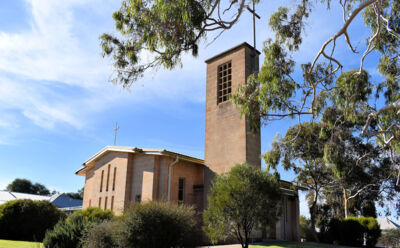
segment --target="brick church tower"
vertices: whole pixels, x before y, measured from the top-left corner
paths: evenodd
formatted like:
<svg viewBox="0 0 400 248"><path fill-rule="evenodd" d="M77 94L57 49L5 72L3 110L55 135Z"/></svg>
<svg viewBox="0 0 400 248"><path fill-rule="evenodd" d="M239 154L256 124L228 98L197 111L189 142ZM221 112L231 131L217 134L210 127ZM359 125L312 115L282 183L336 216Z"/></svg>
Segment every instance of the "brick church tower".
<svg viewBox="0 0 400 248"><path fill-rule="evenodd" d="M261 154L260 139L260 134L255 134L250 131L249 123L246 117L241 115L239 107L235 105L229 97L233 93L237 90L239 85L245 83L248 76L252 74L255 67L258 72L259 51L256 52L256 58L253 57L255 53L254 48L247 43L243 43L211 58L205 61L207 65L206 100L205 150L205 164L208 168L208 172L205 173L205 182L206 192L214 173L221 173L228 172L236 163L242 163L246 161L254 166L261 167L260 152Z"/></svg>

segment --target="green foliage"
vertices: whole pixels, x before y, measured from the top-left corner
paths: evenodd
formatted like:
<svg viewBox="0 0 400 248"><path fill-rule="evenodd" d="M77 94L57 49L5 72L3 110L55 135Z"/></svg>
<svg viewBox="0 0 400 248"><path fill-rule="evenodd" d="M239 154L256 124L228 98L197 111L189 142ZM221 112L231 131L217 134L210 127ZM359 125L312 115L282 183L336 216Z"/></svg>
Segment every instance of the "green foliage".
<svg viewBox="0 0 400 248"><path fill-rule="evenodd" d="M332 98L336 107L342 110L347 119L356 122L360 111L366 111L362 108L366 107L366 102L368 101L369 97L372 92L372 85L369 79L369 74L365 71L360 74L357 73L357 70L352 70L347 72L343 72L337 79L336 84L337 89L332 92Z"/></svg>
<svg viewBox="0 0 400 248"><path fill-rule="evenodd" d="M311 220L306 218L305 216L301 215L299 219L300 231L300 238L305 239L307 242L314 241L314 231L311 226Z"/></svg>
<svg viewBox="0 0 400 248"><path fill-rule="evenodd" d="M43 242L46 247L63 248L70 248L81 247L80 240L86 227L92 223L98 224L104 221L110 220L114 218L113 212L109 210L103 210L99 208L91 207L84 210L80 210L76 211L72 214L64 221L58 222L56 226L51 230L47 231Z"/></svg>
<svg viewBox="0 0 400 248"><path fill-rule="evenodd" d="M45 234L46 230L50 229L61 219L65 218L64 212L59 211L56 206L46 201L18 200L13 200L0 205L0 238L14 240L37 241L42 241Z"/></svg>
<svg viewBox="0 0 400 248"><path fill-rule="evenodd" d="M82 200L83 198L83 196L84 188L82 188L78 190L79 191L75 193L75 192L64 193L63 195L69 196L70 197L74 199L77 199Z"/></svg>
<svg viewBox="0 0 400 248"><path fill-rule="evenodd" d="M102 210L101 208L97 207L90 207L83 210L80 210L76 211L68 217L67 221L71 219L79 217L83 218L85 222L101 222L106 220L110 220L114 218L114 213L110 210Z"/></svg>
<svg viewBox="0 0 400 248"><path fill-rule="evenodd" d="M399 99L399 87L400 61L399 57L400 35L400 20L399 22L400 4L396 1L384 1L362 7L363 1L358 0L345 2L343 6L344 16L348 15L359 6L361 11L356 13L362 13L366 24L371 30L371 35L367 41L371 41L371 47L381 54L380 61L376 63L380 73L385 77L385 81L370 83L368 74L360 68L353 70L341 72L342 64L335 56L335 45L328 49L324 47L319 54L313 55L308 63L301 64L303 78L299 80L292 79L293 70L281 70L280 78L290 78L291 84L296 86L282 92L276 92L276 88L280 88L281 80L271 80L262 75L275 75L277 68L269 66L269 62L289 58L293 52L298 50L302 40L304 24L313 9L312 2L307 0L297 4L297 8L290 8L283 6L270 16L269 25L275 33L275 40L266 42L264 46L265 59L260 74L255 76L253 85L244 85L235 97L237 103L243 106L242 111L249 115L255 115L265 121L273 120L288 117L310 115L315 119L321 118L326 107L335 105L343 111L342 115L344 119L353 121L357 112L361 111L365 121L367 115L377 110L373 104L379 97L383 96L387 105ZM395 115L390 118L382 118L382 126L388 128L396 119ZM377 23L376 8L375 4L378 4L383 18ZM251 104L261 106L261 111L253 111L246 106ZM339 36L336 36L327 42L333 44ZM295 60L287 64L294 68ZM376 131L377 127L373 125L367 127ZM270 53L271 50L280 50L280 53ZM275 100L271 102L269 95L273 95ZM327 8L330 8L330 1L323 1L327 3ZM251 98L250 95L257 95L257 98ZM376 37L371 39L378 30ZM343 36L349 35L345 32Z"/></svg>
<svg viewBox="0 0 400 248"><path fill-rule="evenodd" d="M398 229L394 229L384 230L380 239L379 240L387 247L399 248L400 246L400 228L396 228Z"/></svg>
<svg viewBox="0 0 400 248"><path fill-rule="evenodd" d="M117 221L105 221L101 223L90 224L85 228L81 240L82 247L87 248L115 248L119 246L116 243L116 238L119 228Z"/></svg>
<svg viewBox="0 0 400 248"><path fill-rule="evenodd" d="M76 248L81 247L80 242L83 230L85 229L85 221L81 218L73 217L75 218L68 218L68 221L61 221L56 224L52 230L47 231L44 239L43 243L45 247L60 248Z"/></svg>
<svg viewBox="0 0 400 248"><path fill-rule="evenodd" d="M232 168L230 172L221 175L217 175L212 185L211 191L208 200L209 205L207 210L203 211L204 225L203 229L214 243L236 234L236 236L243 247L248 247L249 236L253 228L260 225L264 227L275 222L279 213L281 196L279 182L277 177L271 175L267 172L246 164L241 164Z"/></svg>
<svg viewBox="0 0 400 248"><path fill-rule="evenodd" d="M156 68L161 66L167 69L171 69L180 63L181 54L186 51L191 51L195 57L198 52L198 42L205 34L203 28L203 22L206 17L206 11L210 7L207 1L179 0L173 1L160 1L124 0L121 9L113 14L116 28L122 36L117 37L109 34L103 34L101 37L101 44L104 56L113 56L114 66L117 71L117 76L114 81L120 83L125 87L129 87L131 83L137 80L148 68ZM141 57L144 51L150 52L153 56L153 60L147 61Z"/></svg>
<svg viewBox="0 0 400 248"><path fill-rule="evenodd" d="M367 247L374 247L378 240L381 234L380 228L375 218L369 217L352 217L346 218L341 221L336 219L332 219L329 225L327 230L323 230L324 232L325 238L323 241L332 243L333 242L337 242L342 245L345 245L359 247L363 246L364 242L364 235L365 235Z"/></svg>
<svg viewBox="0 0 400 248"><path fill-rule="evenodd" d="M125 211L120 221L120 236L117 241L121 247L154 248L187 247L191 245L196 223L194 210L190 207L183 205L178 205L161 202L145 202L145 203L133 205Z"/></svg>
<svg viewBox="0 0 400 248"><path fill-rule="evenodd" d="M278 11L271 15L269 23L276 35L276 40L280 43L284 43L290 51L298 50L301 43L302 39L301 35L304 28L304 19L308 18L309 14L311 10L309 1L302 1L302 4L298 5L295 12L289 17L289 8L281 6Z"/></svg>
<svg viewBox="0 0 400 248"><path fill-rule="evenodd" d="M50 195L50 191L43 185L38 183L33 184L30 180L24 179L19 179L17 178L6 187L6 190L16 192L33 194L42 195Z"/></svg>

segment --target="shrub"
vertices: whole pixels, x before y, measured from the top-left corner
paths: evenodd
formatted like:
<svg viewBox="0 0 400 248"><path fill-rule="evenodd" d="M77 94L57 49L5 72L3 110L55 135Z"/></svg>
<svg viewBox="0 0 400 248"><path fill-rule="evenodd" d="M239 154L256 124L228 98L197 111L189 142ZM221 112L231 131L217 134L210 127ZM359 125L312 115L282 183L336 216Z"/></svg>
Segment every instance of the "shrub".
<svg viewBox="0 0 400 248"><path fill-rule="evenodd" d="M140 204L134 204L124 212L120 224L120 232L117 241L121 247L154 248L187 247L191 244L191 236L196 223L194 215L194 210L190 207L182 205L178 205L159 202L148 202Z"/></svg>
<svg viewBox="0 0 400 248"><path fill-rule="evenodd" d="M47 229L53 228L58 221L65 218L65 214L59 210L56 206L47 201L37 201L23 199L19 200L13 200L0 205L0 238L4 239L32 241L42 241Z"/></svg>
<svg viewBox="0 0 400 248"><path fill-rule="evenodd" d="M70 248L81 247L80 240L85 229L90 223L100 223L106 220L111 220L114 216L113 212L109 210L103 210L99 208L95 208L91 207L84 210L79 210L70 215L65 221L61 221L51 230L47 231L45 237L43 241L45 247L60 248Z"/></svg>
<svg viewBox="0 0 400 248"><path fill-rule="evenodd" d="M106 221L99 224L90 224L84 229L81 241L82 247L87 248L114 248L118 247L115 240L116 234L119 229L117 221Z"/></svg>
<svg viewBox="0 0 400 248"><path fill-rule="evenodd" d="M376 219L372 217L366 217L360 216L362 217L350 217L345 219L345 221L352 220L357 221L364 228L363 232L367 234L366 238L367 240L367 247L375 247L376 244L378 240L381 235L381 232L380 227Z"/></svg>
<svg viewBox="0 0 400 248"><path fill-rule="evenodd" d="M324 238L324 242L337 242L342 245L361 247L364 242L364 233L366 233L367 247L374 247L377 242L381 232L380 228L375 218L371 217L362 217L349 217L342 220L333 219L329 222L327 233L321 234Z"/></svg>
<svg viewBox="0 0 400 248"><path fill-rule="evenodd" d="M110 210L102 210L101 208L97 207L90 207L83 210L80 210L76 211L67 218L69 219L73 218L76 216L81 216L83 217L85 222L101 222L106 220L110 220L114 218L114 213Z"/></svg>
<svg viewBox="0 0 400 248"><path fill-rule="evenodd" d="M340 231L340 238L338 239L340 244L352 246L356 246L360 247L363 245L364 241L364 234L366 231L365 229L360 223L356 217L349 217L351 218L347 218L340 222L339 227L341 228Z"/></svg>
<svg viewBox="0 0 400 248"><path fill-rule="evenodd" d="M85 223L84 219L80 216L75 216L77 217L70 218L66 221L62 221L58 222L52 230L47 231L44 239L43 243L45 247L58 248L71 248L80 247L80 240L83 231L85 227Z"/></svg>
<svg viewBox="0 0 400 248"><path fill-rule="evenodd" d="M247 247L250 240L252 230L256 227L266 227L275 223L280 212L281 192L278 178L254 166L245 163L235 165L229 172L217 175L212 185L208 199L208 208L203 213L204 225L203 229L213 243L220 241L225 241L235 236L243 247Z"/></svg>

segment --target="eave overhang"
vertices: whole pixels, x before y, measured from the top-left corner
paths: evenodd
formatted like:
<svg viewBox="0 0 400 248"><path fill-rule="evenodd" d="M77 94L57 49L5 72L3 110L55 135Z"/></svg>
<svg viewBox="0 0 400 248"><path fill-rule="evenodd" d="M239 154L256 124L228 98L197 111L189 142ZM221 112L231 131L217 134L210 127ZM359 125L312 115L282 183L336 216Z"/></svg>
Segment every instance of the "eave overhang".
<svg viewBox="0 0 400 248"><path fill-rule="evenodd" d="M177 157L182 160L187 161L201 165L204 165L204 160L197 158L178 153L170 151L163 149L149 149L133 147L115 146L106 146L98 152L92 156L82 164L83 166L74 173L78 175L84 176L87 169L91 167L90 164L94 162L104 155L109 152L135 153L141 154L152 155L156 155L160 156L160 155L172 157L176 158Z"/></svg>

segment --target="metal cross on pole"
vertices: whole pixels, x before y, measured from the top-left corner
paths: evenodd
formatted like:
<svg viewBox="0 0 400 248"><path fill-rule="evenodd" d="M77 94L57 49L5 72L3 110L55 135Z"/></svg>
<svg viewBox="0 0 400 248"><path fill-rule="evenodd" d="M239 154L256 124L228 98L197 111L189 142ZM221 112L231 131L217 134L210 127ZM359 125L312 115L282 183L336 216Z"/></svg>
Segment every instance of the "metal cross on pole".
<svg viewBox="0 0 400 248"><path fill-rule="evenodd" d="M119 129L118 122L116 122L116 125L114 129L115 133L114 138L114 147L116 144L117 133Z"/></svg>
<svg viewBox="0 0 400 248"><path fill-rule="evenodd" d="M255 18L258 17L256 18L260 19L260 17L255 11L255 3L256 2L252 1L252 6L253 8L251 10L249 6L246 7L249 12L253 15L253 39L254 57L254 67L253 65L254 72L256 72L258 68L256 69L257 60L256 57L257 53L256 46L256 25Z"/></svg>

